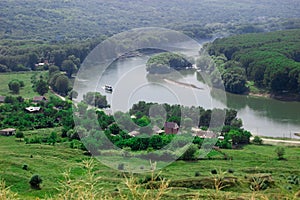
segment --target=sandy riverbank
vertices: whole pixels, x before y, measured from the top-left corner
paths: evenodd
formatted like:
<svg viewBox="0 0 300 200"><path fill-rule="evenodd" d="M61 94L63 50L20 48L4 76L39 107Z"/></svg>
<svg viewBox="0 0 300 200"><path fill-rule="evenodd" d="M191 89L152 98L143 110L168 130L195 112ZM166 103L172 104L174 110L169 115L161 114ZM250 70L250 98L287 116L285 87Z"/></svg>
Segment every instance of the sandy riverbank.
<svg viewBox="0 0 300 200"><path fill-rule="evenodd" d="M267 138L261 137L262 141L263 139L263 144L277 145L290 146L295 146L300 147L300 140L294 139L296 140L291 139L287 139L287 140L272 138L271 140L271 138ZM253 137L249 139L252 141L255 138Z"/></svg>

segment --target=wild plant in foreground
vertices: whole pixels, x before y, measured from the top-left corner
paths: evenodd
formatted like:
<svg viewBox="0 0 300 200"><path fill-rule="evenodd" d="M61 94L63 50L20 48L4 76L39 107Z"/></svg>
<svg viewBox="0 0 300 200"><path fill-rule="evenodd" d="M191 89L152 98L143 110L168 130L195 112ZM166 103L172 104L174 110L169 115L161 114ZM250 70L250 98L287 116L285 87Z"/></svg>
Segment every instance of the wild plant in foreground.
<svg viewBox="0 0 300 200"><path fill-rule="evenodd" d="M218 171L217 169L217 173L213 174L212 175L214 182L214 187L216 191L217 192L225 188L231 186L228 184L226 184L225 177L227 173L226 171L222 171L220 168Z"/></svg>
<svg viewBox="0 0 300 200"><path fill-rule="evenodd" d="M8 186L7 188L4 180L0 180L0 200L18 200L19 198L17 197L17 193L13 193Z"/></svg>
<svg viewBox="0 0 300 200"><path fill-rule="evenodd" d="M150 162L151 168L151 178L147 183L143 184L138 183L137 179L132 175L131 174L128 178L125 174L125 178L124 182L127 188L126 187L125 191L128 190L130 191L125 194L121 194L124 192L120 191L120 197L125 200L129 199L132 200L157 200L162 199L163 195L164 195L170 191L169 185L169 181L168 181L164 178L160 178L160 171L157 175L156 173L155 175L156 163L154 163Z"/></svg>
<svg viewBox="0 0 300 200"><path fill-rule="evenodd" d="M83 168L86 169L86 173L80 178L78 179L71 179L71 177L70 170L66 172L63 174L65 179L65 181L61 182L61 186L60 193L56 199L61 200L59 199L78 200L83 200L90 199L88 200L102 199L102 194L98 191L101 191L101 188L97 187L97 185L102 177L97 177L93 171L94 167L93 161L92 159L87 161L83 161Z"/></svg>

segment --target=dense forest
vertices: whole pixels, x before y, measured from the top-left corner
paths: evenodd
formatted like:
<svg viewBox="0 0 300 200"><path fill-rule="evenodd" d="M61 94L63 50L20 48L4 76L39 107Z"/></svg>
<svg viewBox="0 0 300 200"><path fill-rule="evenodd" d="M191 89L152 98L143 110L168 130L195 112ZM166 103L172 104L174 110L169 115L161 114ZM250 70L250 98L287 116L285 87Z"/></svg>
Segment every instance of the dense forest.
<svg viewBox="0 0 300 200"><path fill-rule="evenodd" d="M274 30L280 28L290 28L295 26L299 26L299 22L292 22L299 16L299 2L294 0L280 1L267 0L259 1L256 0L244 1L233 0L229 4L227 0L212 1L208 0L200 1L195 0L187 1L175 0L162 2L157 0L151 1L125 1L113 0L109 1L101 0L90 0L84 1L78 0L66 1L54 0L4 0L0 2L0 39L22 39L54 41L58 41L83 39L97 37L100 35L110 35L134 28L156 26L169 28L177 30L183 30L193 36L200 38L210 37L216 32L220 34L254 32L266 30ZM271 5L272 9L265 9L270 7Z"/></svg>
<svg viewBox="0 0 300 200"><path fill-rule="evenodd" d="M218 67L221 72L225 87L226 90L235 93L242 93L246 91L246 87L247 81L253 81L258 88L265 88L271 92L276 93L296 93L300 91L300 32L299 28L294 30L280 31L265 33L248 34L229 37L228 38L216 39L212 44L207 45L209 54L212 55Z"/></svg>
<svg viewBox="0 0 300 200"><path fill-rule="evenodd" d="M291 0L283 2L276 2L268 0L262 1L253 0L245 2L234 1L229 5L226 0L214 2L208 0L199 2L195 0L189 1L174 0L169 2L153 1L149 2L143 1L103 1L89 0L84 2L79 0L71 1L35 1L5 0L0 2L0 72L37 70L45 69L52 64L61 68L63 61L68 60L71 55L82 62L91 50L104 39L114 34L134 28L156 26L178 30L198 40L211 39L236 34L259 32L265 32L283 29L289 29L300 28L300 22L297 18L300 6L298 2ZM273 9L263 9L271 4ZM35 66L38 63L46 63L46 65Z"/></svg>
<svg viewBox="0 0 300 200"><path fill-rule="evenodd" d="M1 71L17 71L33 69L35 62L46 60L59 66L64 58L74 55L82 61L90 50L107 36L133 28L155 26L163 27L182 31L192 37L199 39L205 39L235 34L270 31L282 29L300 28L300 21L296 19L299 12L296 1L272 2L272 11L262 9L269 5L270 1L264 1L234 2L230 5L224 0L216 2L206 1L183 1L175 0L167 2L153 1L149 2L131 1L98 1L92 0L84 1L35 1L5 0L0 2L0 50L0 57Z"/></svg>

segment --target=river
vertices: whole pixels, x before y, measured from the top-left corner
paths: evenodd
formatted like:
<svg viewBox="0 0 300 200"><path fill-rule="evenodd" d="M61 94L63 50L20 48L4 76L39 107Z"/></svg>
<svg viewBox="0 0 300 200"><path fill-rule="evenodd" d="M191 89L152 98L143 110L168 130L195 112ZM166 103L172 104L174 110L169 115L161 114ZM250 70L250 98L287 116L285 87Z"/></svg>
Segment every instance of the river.
<svg viewBox="0 0 300 200"><path fill-rule="evenodd" d="M197 72L193 71L186 71L181 75L176 75L169 79L184 82L188 82L201 89L190 88L185 85L175 84L171 81L158 80L153 80L155 77L148 76L144 65L150 56L143 55L143 56L127 58L113 62L102 75L101 79L94 82L98 82L96 90L106 95L109 103L114 111L126 111L135 103L139 101L154 102L162 103L177 104L201 106L205 108L230 108L238 110L238 117L242 119L244 128L252 132L253 135L258 135L276 137L288 137L297 138L294 135L295 132L300 132L300 102L285 102L263 97L258 97L225 93L227 101L221 100L214 95L212 95L209 86L197 80ZM105 93L103 87L106 83L113 86L114 90L113 94ZM191 100L194 98L189 98L193 94L197 100ZM85 80L78 80L84 85ZM80 91L80 84L76 89ZM88 79L90 75L86 77Z"/></svg>

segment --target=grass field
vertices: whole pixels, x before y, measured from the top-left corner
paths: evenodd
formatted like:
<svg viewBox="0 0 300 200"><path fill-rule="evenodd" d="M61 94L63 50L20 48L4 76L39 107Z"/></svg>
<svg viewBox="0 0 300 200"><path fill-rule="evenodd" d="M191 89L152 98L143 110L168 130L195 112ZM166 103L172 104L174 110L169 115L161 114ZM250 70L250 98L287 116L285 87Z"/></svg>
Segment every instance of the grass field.
<svg viewBox="0 0 300 200"><path fill-rule="evenodd" d="M40 74L45 76L46 72L20 72L18 73L0 73L0 78L1 82L0 87L0 95L5 96L11 95L16 96L21 96L24 98L31 98L35 96L39 96L39 94L33 91L32 87L31 78L36 73L38 78ZM21 88L19 94L12 94L8 87L8 83L12 80L13 80L16 79L24 82L25 85L24 88Z"/></svg>
<svg viewBox="0 0 300 200"><path fill-rule="evenodd" d="M163 199L206 199L249 199L254 196L258 199L292 199L295 194L299 189L299 185L289 184L287 178L292 175L300 176L300 147L286 147L285 160L278 160L274 151L276 147L265 145L261 146L249 145L240 150L221 150L233 158L231 160L215 159L190 162L181 161L177 161L162 170L161 176L170 181L169 192L165 194ZM55 146L44 144L26 144L13 137L6 137L0 136L0 179L5 179L6 185L11 186L11 190L18 193L20 199L30 199L50 197L55 197L59 192L57 189L61 186L59 183L64 180L63 173L71 169L71 178L74 179L80 178L83 174L82 161L91 159L87 156L85 156L81 150L71 149L67 143L56 144ZM126 191L124 180L121 173L105 166L96 160L95 163L94 173L101 178L98 185L100 191L110 194L118 193L119 189ZM214 169L225 172L231 169L234 173L227 173L226 176L235 177L238 181L237 186L225 188L221 191L217 191L214 189L199 189L196 183L212 177L211 172ZM257 175L271 175L275 184L266 190L253 192L250 188L247 180L251 177ZM41 190L35 190L31 188L28 182L33 174L38 174L42 177L43 181ZM25 137L30 137L36 134L48 134L54 131L58 132L60 129L45 129L38 131L31 131L25 132ZM136 175L137 179L145 178L145 175ZM28 170L22 170L24 164L28 165Z"/></svg>

